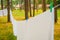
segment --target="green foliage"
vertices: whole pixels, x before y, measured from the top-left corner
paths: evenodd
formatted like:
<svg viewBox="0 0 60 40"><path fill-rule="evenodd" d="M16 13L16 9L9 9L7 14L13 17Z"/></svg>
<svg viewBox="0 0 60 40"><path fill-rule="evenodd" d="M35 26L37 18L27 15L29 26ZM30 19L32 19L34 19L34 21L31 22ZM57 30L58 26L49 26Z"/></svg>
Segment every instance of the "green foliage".
<svg viewBox="0 0 60 40"><path fill-rule="evenodd" d="M17 4L23 2L23 0L12 0L13 5L19 4ZM42 0L38 0L38 3L41 4ZM4 0L4 6L6 4L7 0ZM50 3L50 0L46 0L47 3L49 4ZM31 0L32 3L34 2ZM1 1L1 0L0 0ZM0 3L1 3L1 2Z"/></svg>
<svg viewBox="0 0 60 40"><path fill-rule="evenodd" d="M60 4L60 0L57 0L57 4Z"/></svg>
<svg viewBox="0 0 60 40"><path fill-rule="evenodd" d="M46 0L48 1L45 3L50 4L50 0Z"/></svg>
<svg viewBox="0 0 60 40"><path fill-rule="evenodd" d="M13 5L19 4L18 3L18 1L16 0L12 0Z"/></svg>
<svg viewBox="0 0 60 40"><path fill-rule="evenodd" d="M38 0L38 3L41 4L41 1L43 0Z"/></svg>

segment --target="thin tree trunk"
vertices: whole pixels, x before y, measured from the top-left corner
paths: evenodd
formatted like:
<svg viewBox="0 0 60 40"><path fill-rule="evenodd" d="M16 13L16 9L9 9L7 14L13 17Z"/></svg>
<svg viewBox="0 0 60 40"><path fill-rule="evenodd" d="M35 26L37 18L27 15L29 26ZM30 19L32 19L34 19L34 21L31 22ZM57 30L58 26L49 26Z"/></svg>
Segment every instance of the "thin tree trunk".
<svg viewBox="0 0 60 40"><path fill-rule="evenodd" d="M22 8L22 0L19 0L20 4L19 2L20 11Z"/></svg>
<svg viewBox="0 0 60 40"><path fill-rule="evenodd" d="M42 0L42 9L44 13L46 10L46 0Z"/></svg>
<svg viewBox="0 0 60 40"><path fill-rule="evenodd" d="M57 8L54 8L54 12L55 24L57 21ZM56 6L57 5L56 0L54 0L54 6Z"/></svg>
<svg viewBox="0 0 60 40"><path fill-rule="evenodd" d="M3 0L1 0L1 9L3 9Z"/></svg>
<svg viewBox="0 0 60 40"><path fill-rule="evenodd" d="M33 18L35 15L35 0L33 2L34 5L33 6Z"/></svg>
<svg viewBox="0 0 60 40"><path fill-rule="evenodd" d="M11 0L10 4L11 8L12 10L13 8L12 0Z"/></svg>
<svg viewBox="0 0 60 40"><path fill-rule="evenodd" d="M7 4L8 16L8 22L10 22L10 4L9 0L7 0Z"/></svg>
<svg viewBox="0 0 60 40"><path fill-rule="evenodd" d="M31 8L31 0L29 0L29 7L30 13L30 17L32 17Z"/></svg>
<svg viewBox="0 0 60 40"><path fill-rule="evenodd" d="M24 0L25 4L25 19L28 19L28 0Z"/></svg>
<svg viewBox="0 0 60 40"><path fill-rule="evenodd" d="M4 6L3 8L3 0L1 0L1 8L3 11ZM2 11L3 16L4 16L4 12Z"/></svg>
<svg viewBox="0 0 60 40"><path fill-rule="evenodd" d="M36 9L38 14L38 0L35 0L36 4Z"/></svg>
<svg viewBox="0 0 60 40"><path fill-rule="evenodd" d="M19 3L21 11L23 8L24 8L22 4L24 2L22 1L26 1L24 0L20 0L20 5Z"/></svg>

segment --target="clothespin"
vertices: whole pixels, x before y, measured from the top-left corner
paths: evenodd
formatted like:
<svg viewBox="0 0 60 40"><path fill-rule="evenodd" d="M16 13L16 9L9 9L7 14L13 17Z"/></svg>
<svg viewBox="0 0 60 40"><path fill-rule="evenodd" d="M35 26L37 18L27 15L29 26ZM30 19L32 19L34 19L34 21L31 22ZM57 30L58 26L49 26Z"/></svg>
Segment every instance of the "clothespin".
<svg viewBox="0 0 60 40"><path fill-rule="evenodd" d="M50 4L50 12L52 12L53 5L53 1L51 1Z"/></svg>

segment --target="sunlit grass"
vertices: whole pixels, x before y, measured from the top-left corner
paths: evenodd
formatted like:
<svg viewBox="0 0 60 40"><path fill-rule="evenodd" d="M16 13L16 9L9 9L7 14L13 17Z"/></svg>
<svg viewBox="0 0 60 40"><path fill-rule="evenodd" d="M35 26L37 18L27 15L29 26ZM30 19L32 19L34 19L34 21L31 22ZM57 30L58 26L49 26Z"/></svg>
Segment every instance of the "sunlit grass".
<svg viewBox="0 0 60 40"><path fill-rule="evenodd" d="M57 11L58 15L57 13L58 19L58 20L56 24L55 23L54 34L54 39L56 40L60 40L60 7Z"/></svg>
<svg viewBox="0 0 60 40"><path fill-rule="evenodd" d="M55 23L54 34L54 39L56 40L60 40L60 18L56 24Z"/></svg>
<svg viewBox="0 0 60 40"><path fill-rule="evenodd" d="M0 22L7 22L7 16L2 16L4 17L0 16Z"/></svg>
<svg viewBox="0 0 60 40"><path fill-rule="evenodd" d="M12 25L11 23L0 23L0 40L16 40L16 38L13 34L13 30Z"/></svg>
<svg viewBox="0 0 60 40"><path fill-rule="evenodd" d="M58 14L57 14L60 19L60 7L57 11Z"/></svg>
<svg viewBox="0 0 60 40"><path fill-rule="evenodd" d="M26 11L22 10L17 9L19 10L14 10L12 11L13 15L13 17L17 20L24 20L25 18L25 12ZM39 11L35 10L35 16L43 12L41 11L43 10L39 9L37 10ZM28 11L28 15L30 18L30 13ZM32 12L31 11L33 17L33 10L31 10Z"/></svg>

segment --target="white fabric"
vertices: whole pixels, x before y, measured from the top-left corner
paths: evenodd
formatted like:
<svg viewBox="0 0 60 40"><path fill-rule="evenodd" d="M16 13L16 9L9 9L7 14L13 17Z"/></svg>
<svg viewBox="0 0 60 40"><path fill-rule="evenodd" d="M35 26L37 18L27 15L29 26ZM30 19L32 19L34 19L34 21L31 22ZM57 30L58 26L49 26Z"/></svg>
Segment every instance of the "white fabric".
<svg viewBox="0 0 60 40"><path fill-rule="evenodd" d="M0 10L0 16L7 16L7 9L2 9L4 10Z"/></svg>
<svg viewBox="0 0 60 40"><path fill-rule="evenodd" d="M31 18L27 20L21 21L17 21L13 18L12 13L10 13L11 17L10 15L11 18L11 21L13 25L14 35L18 36L17 37L17 40L53 40L54 26L54 7L52 12L50 12L50 10L47 11L41 14Z"/></svg>
<svg viewBox="0 0 60 40"><path fill-rule="evenodd" d="M3 12L4 16L7 16L7 12L8 13L6 8L5 10L4 8Z"/></svg>
<svg viewBox="0 0 60 40"><path fill-rule="evenodd" d="M3 16L2 10L0 10L0 16Z"/></svg>
<svg viewBox="0 0 60 40"><path fill-rule="evenodd" d="M13 25L14 36L15 34L17 36L17 40L53 40L54 36L53 38L54 28L54 7L52 12L50 12L50 10L47 11L43 13L31 18L27 20L21 21L17 21L13 18L11 10L10 13L10 18ZM2 11L4 11L4 15L7 15L7 9L3 9L5 10L0 10L0 13L2 17Z"/></svg>
<svg viewBox="0 0 60 40"><path fill-rule="evenodd" d="M15 37L17 34L17 29L16 22L12 15L12 12L10 10L10 19L13 25L13 30Z"/></svg>

